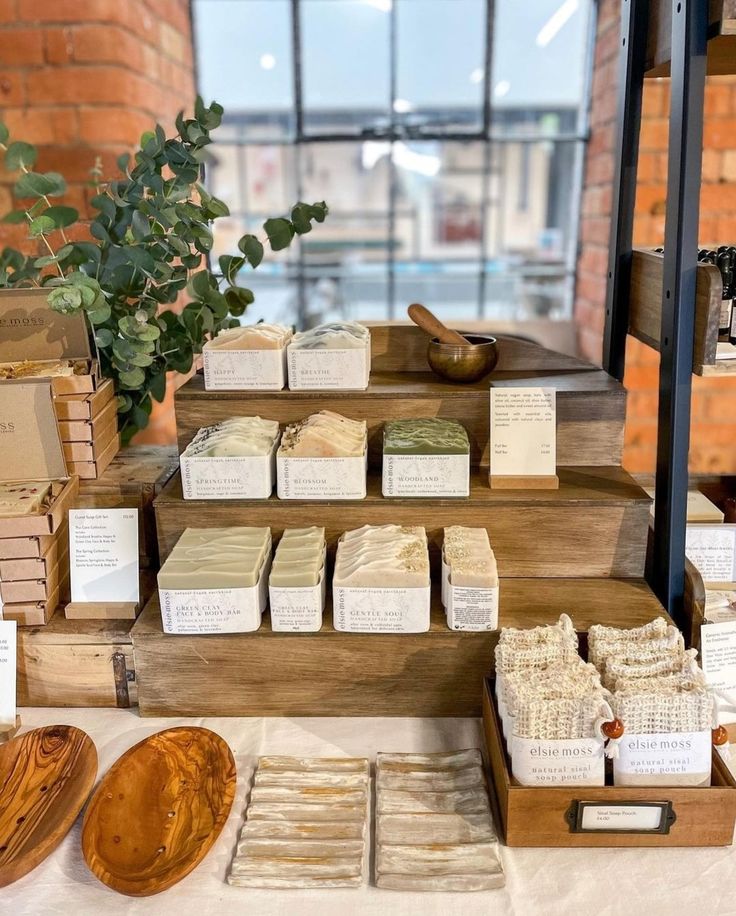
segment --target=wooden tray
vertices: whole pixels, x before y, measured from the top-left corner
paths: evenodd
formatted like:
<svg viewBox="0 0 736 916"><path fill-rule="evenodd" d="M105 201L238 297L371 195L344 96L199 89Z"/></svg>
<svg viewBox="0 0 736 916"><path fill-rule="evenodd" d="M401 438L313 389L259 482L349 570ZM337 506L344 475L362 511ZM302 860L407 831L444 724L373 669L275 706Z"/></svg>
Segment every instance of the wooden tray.
<svg viewBox="0 0 736 916"><path fill-rule="evenodd" d="M723 846L732 844L736 814L736 782L717 752L713 753L712 787L660 787L522 787L512 778L494 698L494 682L491 678L484 680L483 699L483 724L487 756L490 764L496 819L506 844L513 847L632 847ZM662 806L661 823L664 831L628 832L580 831L577 818L585 802L602 808L619 806L638 807Z"/></svg>
<svg viewBox="0 0 736 916"><path fill-rule="evenodd" d="M88 867L100 881L120 893L131 896L148 896L162 892L180 881L202 861L218 837L229 815L235 793L236 769L232 752L221 737L204 728L182 727L165 730L147 738L122 755L101 781L86 811L82 834L82 850Z"/></svg>
<svg viewBox="0 0 736 916"><path fill-rule="evenodd" d="M0 747L0 887L6 886L30 872L56 849L71 828L94 785L97 773L97 754L93 742L85 732L71 726L57 725L33 730Z"/></svg>

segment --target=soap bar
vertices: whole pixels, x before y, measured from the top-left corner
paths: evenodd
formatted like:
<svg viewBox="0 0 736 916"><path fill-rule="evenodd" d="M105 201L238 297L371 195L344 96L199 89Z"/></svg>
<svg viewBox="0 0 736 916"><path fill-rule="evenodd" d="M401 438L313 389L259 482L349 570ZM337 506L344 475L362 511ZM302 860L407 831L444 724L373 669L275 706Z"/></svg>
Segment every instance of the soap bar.
<svg viewBox="0 0 736 916"><path fill-rule="evenodd" d="M251 588L257 584L265 561L271 550L270 528L186 529L158 573L158 588L176 590L189 589Z"/></svg>
<svg viewBox="0 0 736 916"><path fill-rule="evenodd" d="M278 454L285 458L361 457L366 453L367 433L367 425L365 421L352 420L330 411L321 411L300 422L287 426L283 434Z"/></svg>
<svg viewBox="0 0 736 916"><path fill-rule="evenodd" d="M51 494L51 482L23 481L19 482L0 482L0 517L5 518L41 514L48 506Z"/></svg>
<svg viewBox="0 0 736 916"><path fill-rule="evenodd" d="M217 337L205 344L205 349L214 350L247 350L270 349L283 349L289 342L293 335L292 329L283 325L262 323L261 324L251 325L227 329L220 332Z"/></svg>
<svg viewBox="0 0 736 916"><path fill-rule="evenodd" d="M324 576L326 549L324 534L324 528L301 529L285 530L277 547L269 579L269 586L283 588L316 586Z"/></svg>
<svg viewBox="0 0 736 916"><path fill-rule="evenodd" d="M187 457L265 457L271 454L279 434L279 426L277 421L263 419L257 416L231 418L209 427L201 428L181 455Z"/></svg>
<svg viewBox="0 0 736 916"><path fill-rule="evenodd" d="M403 455L469 455L469 440L465 429L458 421L436 418L413 418L388 421L384 426L383 449L384 454Z"/></svg>
<svg viewBox="0 0 736 916"><path fill-rule="evenodd" d="M471 528L460 526L450 526L444 530L443 556L445 564L450 568L450 584L457 587L486 588L495 588L499 584L497 567L486 529L482 528Z"/></svg>
<svg viewBox="0 0 736 916"><path fill-rule="evenodd" d="M338 542L333 584L338 587L405 588L425 588L429 586L429 561L426 532L423 527L403 527L394 525L378 526L367 526L345 533Z"/></svg>
<svg viewBox="0 0 736 916"><path fill-rule="evenodd" d="M327 323L305 331L296 333L291 341L290 346L297 349L359 349L368 347L370 339L370 333L366 327L356 322L347 321Z"/></svg>
<svg viewBox="0 0 736 916"><path fill-rule="evenodd" d="M34 361L27 360L15 363L8 363L0 365L0 379L3 380L36 377L46 377L50 378L61 377L68 377L78 374L83 374L88 371L85 361L54 360Z"/></svg>

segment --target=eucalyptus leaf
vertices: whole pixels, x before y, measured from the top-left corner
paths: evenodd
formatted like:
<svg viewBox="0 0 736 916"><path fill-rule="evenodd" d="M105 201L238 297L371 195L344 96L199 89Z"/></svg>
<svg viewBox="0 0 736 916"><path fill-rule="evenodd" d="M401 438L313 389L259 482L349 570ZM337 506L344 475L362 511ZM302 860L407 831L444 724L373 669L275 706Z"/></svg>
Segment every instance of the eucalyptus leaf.
<svg viewBox="0 0 736 916"><path fill-rule="evenodd" d="M2 219L2 222L10 224L17 224L26 222L27 218L26 211L21 209L8 212Z"/></svg>
<svg viewBox="0 0 736 916"><path fill-rule="evenodd" d="M4 161L5 167L8 171L15 171L22 168L31 169L37 160L37 149L27 142L17 141L10 144L7 148Z"/></svg>
<svg viewBox="0 0 736 916"><path fill-rule="evenodd" d="M64 228L69 226L78 221L79 217L79 213L74 207L60 205L50 207L43 211L43 216L53 220L54 228Z"/></svg>
<svg viewBox="0 0 736 916"><path fill-rule="evenodd" d="M111 346L114 340L114 336L111 330L107 328L98 328L94 335L97 346L101 348L107 348Z"/></svg>
<svg viewBox="0 0 736 916"><path fill-rule="evenodd" d="M268 237L272 251L278 251L289 247L295 231L290 221L283 218L274 218L266 220L264 224L264 229Z"/></svg>
<svg viewBox="0 0 736 916"><path fill-rule="evenodd" d="M247 234L242 236L238 243L238 247L243 253L250 264L253 268L257 268L263 259L264 253L264 249L263 245L255 235Z"/></svg>
<svg viewBox="0 0 736 916"><path fill-rule="evenodd" d="M9 137L9 132L7 126L2 122L0 122L0 144L7 144Z"/></svg>

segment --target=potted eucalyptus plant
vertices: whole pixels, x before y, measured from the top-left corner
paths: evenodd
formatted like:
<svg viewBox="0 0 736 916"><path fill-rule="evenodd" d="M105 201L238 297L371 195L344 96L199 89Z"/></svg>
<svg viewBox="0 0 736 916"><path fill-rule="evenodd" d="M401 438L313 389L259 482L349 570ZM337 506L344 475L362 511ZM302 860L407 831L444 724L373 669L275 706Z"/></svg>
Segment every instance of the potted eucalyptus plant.
<svg viewBox="0 0 736 916"><path fill-rule="evenodd" d="M221 123L223 108L215 102L207 107L198 96L192 117L176 116L176 135L168 138L160 124L142 136L138 151L118 158L120 177L104 181L99 163L91 170L95 193L91 200L90 241L72 241L80 233L68 231L81 219L75 208L54 202L67 190L65 180L59 173L34 171L38 153L32 144L11 139L6 126L0 122L0 146L6 170L19 173L13 191L21 206L4 216L4 222L27 224L29 237L37 242L43 253L29 256L7 246L0 254L0 287L48 286L50 307L64 313L84 310L94 334L104 376L114 379L123 442L147 425L154 401L164 400L167 372L188 373L207 338L235 325L254 299L252 291L237 282L245 267L257 268L264 256L264 242L275 252L287 248L295 237L310 232L314 222L322 224L329 210L324 202L295 204L288 216L265 220L263 240L250 233L239 238L237 254L219 256L217 273L210 268L209 255L213 244L212 223L230 214L226 203L209 194L201 182L202 166L213 130ZM189 300L182 309L170 308L185 292Z"/></svg>

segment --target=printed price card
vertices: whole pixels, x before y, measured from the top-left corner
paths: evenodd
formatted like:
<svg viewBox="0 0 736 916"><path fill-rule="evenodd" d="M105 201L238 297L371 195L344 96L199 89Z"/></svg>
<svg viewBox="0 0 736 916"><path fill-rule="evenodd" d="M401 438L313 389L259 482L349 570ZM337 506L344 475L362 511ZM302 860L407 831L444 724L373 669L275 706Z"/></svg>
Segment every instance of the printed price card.
<svg viewBox="0 0 736 916"><path fill-rule="evenodd" d="M536 477L554 476L556 472L556 393L554 389L528 388L490 387L490 476Z"/></svg>
<svg viewBox="0 0 736 916"><path fill-rule="evenodd" d="M139 603L138 509L70 509L69 514L70 562L72 602L118 603L122 602Z"/></svg>

